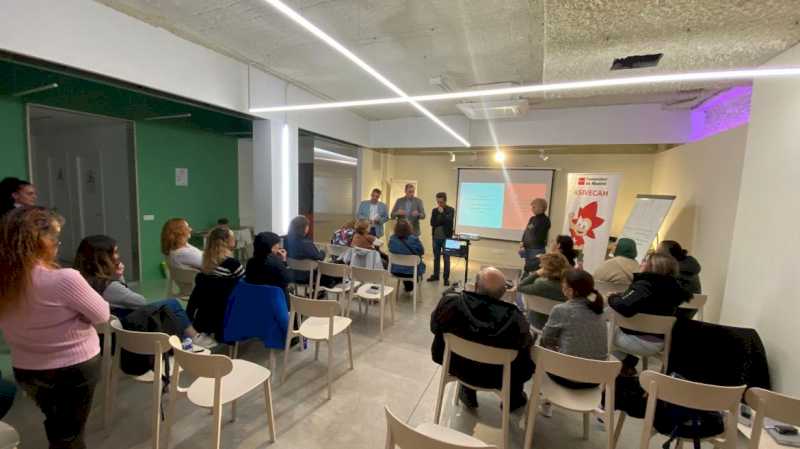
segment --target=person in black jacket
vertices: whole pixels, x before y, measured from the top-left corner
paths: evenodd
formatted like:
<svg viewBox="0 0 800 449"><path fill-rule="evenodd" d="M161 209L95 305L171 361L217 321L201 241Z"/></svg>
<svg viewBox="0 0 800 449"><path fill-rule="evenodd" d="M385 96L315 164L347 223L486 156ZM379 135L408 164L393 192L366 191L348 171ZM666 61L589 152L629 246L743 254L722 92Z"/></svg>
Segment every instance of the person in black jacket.
<svg viewBox="0 0 800 449"><path fill-rule="evenodd" d="M532 272L538 270L538 256L546 252L547 239L551 224L546 212L548 207L547 201L543 198L535 198L531 203L531 209L533 214L529 220L522 237L520 244L519 253L525 260L525 272Z"/></svg>
<svg viewBox="0 0 800 449"><path fill-rule="evenodd" d="M254 255L247 263L245 271L245 281L251 284L266 285L274 286L283 289L288 305L288 285L292 280L291 275L286 265L287 253L281 246L280 238L277 234L270 232L262 232L257 235L254 240Z"/></svg>
<svg viewBox="0 0 800 449"><path fill-rule="evenodd" d="M447 196L445 192L438 192L436 196L437 207L432 210L430 221L432 229L432 236L434 260L433 274L427 279L430 282L438 281L440 273L440 255L444 260L444 266L443 281L445 286L449 286L450 262L450 256L444 253L445 244L446 240L453 237L455 209L446 204Z"/></svg>
<svg viewBox="0 0 800 449"><path fill-rule="evenodd" d="M501 300L506 288L505 279L502 272L492 267L481 270L476 279L476 292L457 292L450 290L445 292L436 309L432 312L430 328L434 338L431 349L432 359L435 363L442 364L445 345L443 335L448 332L470 341L493 347L518 350L518 355L511 365L511 411L528 403L523 390L524 383L531 378L535 367L530 355L533 340L529 330L529 323L523 314L515 305ZM483 388L501 389L502 383L502 367L474 362L453 354L450 363L450 373L466 383ZM475 390L462 386L459 391L459 399L468 407L477 407L477 398Z"/></svg>
<svg viewBox="0 0 800 449"><path fill-rule="evenodd" d="M660 243L657 251L664 254L668 254L675 258L678 263L678 271L677 280L682 287L691 293L696 294L702 294L702 289L699 275L701 267L697 259L690 255L686 249L682 248L678 242L673 240L665 240Z"/></svg>
<svg viewBox="0 0 800 449"><path fill-rule="evenodd" d="M655 252L647 258L641 273L635 273L632 283L624 293L610 295L608 299L609 306L621 315L627 317L632 317L639 313L664 316L677 316L679 305L690 300L693 295L681 287L676 278L678 267L677 263L673 257ZM634 375L638 358L631 354L654 355L662 351L664 347L663 335L648 334L621 328L614 337L614 345L622 351L615 351L614 355L623 361L624 375Z"/></svg>

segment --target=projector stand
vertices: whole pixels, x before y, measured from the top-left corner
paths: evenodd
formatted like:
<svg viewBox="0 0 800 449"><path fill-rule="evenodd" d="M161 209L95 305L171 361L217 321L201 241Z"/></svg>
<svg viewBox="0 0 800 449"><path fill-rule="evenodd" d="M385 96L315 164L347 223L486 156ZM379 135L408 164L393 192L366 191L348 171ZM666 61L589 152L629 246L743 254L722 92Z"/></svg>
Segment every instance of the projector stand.
<svg viewBox="0 0 800 449"><path fill-rule="evenodd" d="M470 240L464 240L466 241L464 258L465 260L465 269L464 282L464 286L466 286L468 280L469 264L469 258Z"/></svg>

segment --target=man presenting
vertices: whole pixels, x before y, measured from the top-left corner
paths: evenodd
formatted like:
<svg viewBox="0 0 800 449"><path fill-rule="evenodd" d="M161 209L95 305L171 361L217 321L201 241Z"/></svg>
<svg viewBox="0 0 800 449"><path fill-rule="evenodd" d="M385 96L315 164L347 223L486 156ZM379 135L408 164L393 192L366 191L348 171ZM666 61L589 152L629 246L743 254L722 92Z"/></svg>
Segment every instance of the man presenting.
<svg viewBox="0 0 800 449"><path fill-rule="evenodd" d="M527 401L523 388L525 382L531 378L535 368L529 352L534 342L529 329L529 323L521 311L512 303L505 302L501 299L506 291L505 277L497 268L489 267L480 271L476 279L476 292L458 292L448 289L443 295L438 305L431 315L430 329L434 336L431 351L433 362L442 365L445 345L443 335L449 333L473 342L494 347L517 350L519 355L511 362L510 384L510 412L525 405ZM454 354L451 359L450 373L465 383L481 388L500 389L502 385L502 366L490 365L471 361ZM458 394L462 403L470 409L478 406L476 393L474 389L461 385Z"/></svg>
<svg viewBox="0 0 800 449"><path fill-rule="evenodd" d="M546 200L542 198L536 198L531 203L531 208L533 215L529 220L523 235L519 250L520 256L525 259L525 271L529 272L538 270L538 256L546 251L547 238L551 224L549 219L545 214L548 205Z"/></svg>
<svg viewBox="0 0 800 449"><path fill-rule="evenodd" d="M436 196L437 207L433 209L430 220L432 230L432 234L434 261L434 269L432 274L428 279L429 282L438 281L440 272L440 256L444 257L444 273L443 277L445 286L449 286L450 262L450 256L444 253L446 239L452 238L455 210L446 204L447 200L447 196L445 192L438 192Z"/></svg>
<svg viewBox="0 0 800 449"><path fill-rule="evenodd" d="M425 218L424 206L421 199L415 197L415 188L414 184L409 183L405 185L405 196L397 199L391 213L391 219L405 219L411 224L415 235L420 236L420 227L419 220Z"/></svg>
<svg viewBox="0 0 800 449"><path fill-rule="evenodd" d="M370 199L361 202L357 211L357 219L362 220L368 220L370 223L369 234L373 235L379 238L383 236L383 225L389 220L387 204L379 201L382 193L380 189L374 188L370 195Z"/></svg>

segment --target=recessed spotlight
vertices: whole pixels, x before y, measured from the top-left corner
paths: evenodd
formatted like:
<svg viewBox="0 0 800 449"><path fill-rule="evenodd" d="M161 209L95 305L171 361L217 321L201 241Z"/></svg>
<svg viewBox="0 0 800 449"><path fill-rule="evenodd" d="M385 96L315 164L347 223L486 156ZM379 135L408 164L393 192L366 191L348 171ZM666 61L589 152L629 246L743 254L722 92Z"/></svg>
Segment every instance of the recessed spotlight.
<svg viewBox="0 0 800 449"><path fill-rule="evenodd" d="M450 152L450 161L451 163L456 161L456 156L454 152Z"/></svg>
<svg viewBox="0 0 800 449"><path fill-rule="evenodd" d="M498 149L495 153L494 158L496 162L501 163L505 161L506 157L505 153L503 151L499 150Z"/></svg>
<svg viewBox="0 0 800 449"><path fill-rule="evenodd" d="M549 158L544 149L540 149L539 152L539 158L543 161L547 161Z"/></svg>

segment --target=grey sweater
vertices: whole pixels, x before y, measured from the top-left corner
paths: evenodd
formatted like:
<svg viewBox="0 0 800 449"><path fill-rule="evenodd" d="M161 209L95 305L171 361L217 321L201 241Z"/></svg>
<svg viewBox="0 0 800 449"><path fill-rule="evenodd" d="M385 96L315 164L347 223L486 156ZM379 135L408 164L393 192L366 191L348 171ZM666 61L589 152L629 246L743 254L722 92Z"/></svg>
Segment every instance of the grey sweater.
<svg viewBox="0 0 800 449"><path fill-rule="evenodd" d="M102 293L102 297L113 307L127 309L137 309L145 305L147 301L143 296L135 292L126 286L123 282L114 280L110 283Z"/></svg>
<svg viewBox="0 0 800 449"><path fill-rule="evenodd" d="M542 346L569 355L592 359L603 360L607 358L607 328L603 314L597 314L589 308L588 300L584 298L576 298L554 307L545 326L542 336Z"/></svg>

